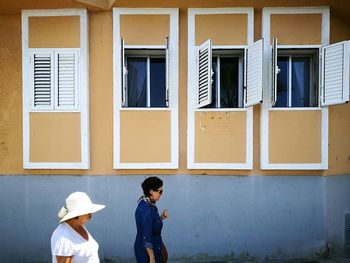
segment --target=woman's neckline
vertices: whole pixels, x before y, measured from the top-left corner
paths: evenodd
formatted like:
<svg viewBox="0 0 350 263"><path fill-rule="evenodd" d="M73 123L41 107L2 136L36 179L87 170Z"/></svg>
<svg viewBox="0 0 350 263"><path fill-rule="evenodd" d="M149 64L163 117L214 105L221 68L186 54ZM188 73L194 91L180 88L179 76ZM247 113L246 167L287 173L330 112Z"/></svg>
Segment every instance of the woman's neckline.
<svg viewBox="0 0 350 263"><path fill-rule="evenodd" d="M68 225L69 228L74 231L75 235L76 234L85 241L89 241L90 237L89 239L89 233L85 227L85 226L82 225L82 227L86 233L87 235L87 239L85 238L76 230L69 224L65 222L62 223L66 223L64 224Z"/></svg>

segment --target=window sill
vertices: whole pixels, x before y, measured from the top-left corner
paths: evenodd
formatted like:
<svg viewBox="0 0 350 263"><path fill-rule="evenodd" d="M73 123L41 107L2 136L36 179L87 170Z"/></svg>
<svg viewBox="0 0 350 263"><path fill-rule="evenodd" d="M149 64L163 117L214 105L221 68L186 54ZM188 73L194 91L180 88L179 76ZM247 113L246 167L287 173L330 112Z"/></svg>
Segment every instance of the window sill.
<svg viewBox="0 0 350 263"><path fill-rule="evenodd" d="M165 108L161 107L157 108L139 107L122 107L121 106L120 111L171 111L171 109L169 108Z"/></svg>
<svg viewBox="0 0 350 263"><path fill-rule="evenodd" d="M78 109L53 109L55 110L49 109L32 109L28 112L32 112L49 113L57 113L68 112L66 113L73 112L80 112L80 110Z"/></svg>
<svg viewBox="0 0 350 263"><path fill-rule="evenodd" d="M271 108L268 110L273 111L319 111L323 109L320 107L273 107L275 108Z"/></svg>
<svg viewBox="0 0 350 263"><path fill-rule="evenodd" d="M193 111L198 112L238 112L247 111L247 108L202 108L200 109L196 109Z"/></svg>

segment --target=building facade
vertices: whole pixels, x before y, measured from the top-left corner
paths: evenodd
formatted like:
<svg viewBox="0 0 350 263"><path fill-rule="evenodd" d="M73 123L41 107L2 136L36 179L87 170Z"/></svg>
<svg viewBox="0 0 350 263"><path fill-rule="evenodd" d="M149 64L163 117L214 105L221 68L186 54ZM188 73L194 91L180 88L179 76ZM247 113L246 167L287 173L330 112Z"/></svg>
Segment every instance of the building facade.
<svg viewBox="0 0 350 263"><path fill-rule="evenodd" d="M192 1L170 0L27 1L1 1L0 6L0 191L2 213L0 217L2 238L0 249L0 262L42 262L50 260L50 236L58 221L57 213L67 195L73 191L85 191L97 202L106 204L107 208L93 218L88 228L100 245L100 257L105 260L128 261L133 259L133 242L136 231L133 214L142 191L140 185L146 176L158 176L164 180L164 194L158 206L169 209L170 217L164 226L163 235L170 257L173 261L245 257L295 258L328 255L350 256L350 142L349 138L350 122L349 91L350 4L342 0L292 1Z"/></svg>

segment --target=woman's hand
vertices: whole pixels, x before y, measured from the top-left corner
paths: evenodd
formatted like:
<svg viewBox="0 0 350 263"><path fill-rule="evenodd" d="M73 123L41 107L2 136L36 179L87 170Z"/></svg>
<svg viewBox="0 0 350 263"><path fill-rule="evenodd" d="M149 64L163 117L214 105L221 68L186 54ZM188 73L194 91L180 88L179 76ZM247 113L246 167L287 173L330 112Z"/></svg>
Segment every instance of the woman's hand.
<svg viewBox="0 0 350 263"><path fill-rule="evenodd" d="M165 209L161 214L161 219L164 220L168 218L168 209Z"/></svg>

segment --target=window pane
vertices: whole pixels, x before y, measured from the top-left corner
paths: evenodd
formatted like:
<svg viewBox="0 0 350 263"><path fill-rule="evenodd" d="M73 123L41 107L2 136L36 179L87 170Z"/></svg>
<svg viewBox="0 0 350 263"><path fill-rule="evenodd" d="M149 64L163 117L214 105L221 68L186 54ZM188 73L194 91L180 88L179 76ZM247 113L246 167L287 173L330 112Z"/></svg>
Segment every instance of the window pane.
<svg viewBox="0 0 350 263"><path fill-rule="evenodd" d="M277 99L274 107L288 107L288 87L289 77L288 79L289 71L289 57L278 57L277 64L280 71L277 76Z"/></svg>
<svg viewBox="0 0 350 263"><path fill-rule="evenodd" d="M212 60L212 69L214 73L212 77L212 100L211 104L208 105L203 108L216 108L217 102L217 57L213 57Z"/></svg>
<svg viewBox="0 0 350 263"><path fill-rule="evenodd" d="M292 60L292 107L311 107L310 98L310 57L293 57Z"/></svg>
<svg viewBox="0 0 350 263"><path fill-rule="evenodd" d="M221 108L237 108L239 103L238 92L238 88L239 84L238 81L238 71L239 73L238 64L238 57L221 57L220 60L220 100Z"/></svg>
<svg viewBox="0 0 350 263"><path fill-rule="evenodd" d="M128 107L147 107L147 95L146 97L147 91L147 58L143 57L127 57L127 68L128 72L127 79L127 91Z"/></svg>
<svg viewBox="0 0 350 263"><path fill-rule="evenodd" d="M166 71L165 58L151 58L150 61L150 106L153 107L166 107Z"/></svg>

